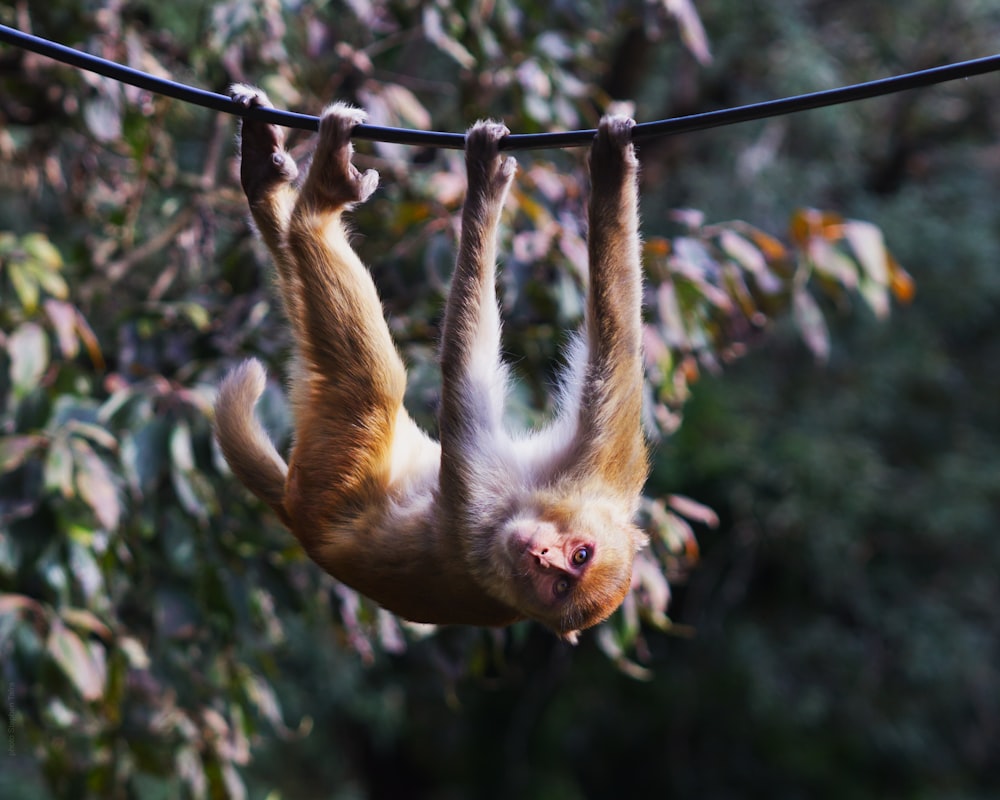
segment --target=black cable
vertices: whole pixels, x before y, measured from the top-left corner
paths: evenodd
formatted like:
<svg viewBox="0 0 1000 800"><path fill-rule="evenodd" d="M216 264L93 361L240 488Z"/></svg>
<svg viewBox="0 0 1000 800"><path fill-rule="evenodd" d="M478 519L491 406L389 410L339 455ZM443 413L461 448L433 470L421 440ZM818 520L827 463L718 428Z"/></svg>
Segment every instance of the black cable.
<svg viewBox="0 0 1000 800"><path fill-rule="evenodd" d="M1000 70L1000 54L849 86L732 108L638 124L632 132L636 141L783 115L875 97ZM233 102L228 96L199 89L155 76L0 24L0 41L149 91L233 115L244 116L288 127L313 131L318 130L318 117L270 108L244 108ZM464 150L465 134L414 130L361 124L352 131L353 138L401 144ZM519 150L573 147L588 145L596 132L590 129L542 134L512 134L501 141L501 150Z"/></svg>

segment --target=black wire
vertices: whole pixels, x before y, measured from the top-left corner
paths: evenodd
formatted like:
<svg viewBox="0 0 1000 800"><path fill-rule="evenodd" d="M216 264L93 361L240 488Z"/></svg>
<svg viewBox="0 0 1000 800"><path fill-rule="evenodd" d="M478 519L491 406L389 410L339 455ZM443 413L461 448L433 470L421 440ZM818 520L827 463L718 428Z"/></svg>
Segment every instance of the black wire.
<svg viewBox="0 0 1000 800"><path fill-rule="evenodd" d="M1000 54L849 86L732 108L638 124L633 130L633 139L637 141L783 115L875 97L1000 70ZM318 117L270 108L245 108L233 102L228 96L199 89L161 78L0 24L0 41L156 93L226 113L304 130L318 131ZM354 128L351 137L364 140L452 149L464 149L465 134L413 130L365 124ZM501 141L501 150L517 150L575 147L589 144L597 131L587 130L534 134L512 134Z"/></svg>

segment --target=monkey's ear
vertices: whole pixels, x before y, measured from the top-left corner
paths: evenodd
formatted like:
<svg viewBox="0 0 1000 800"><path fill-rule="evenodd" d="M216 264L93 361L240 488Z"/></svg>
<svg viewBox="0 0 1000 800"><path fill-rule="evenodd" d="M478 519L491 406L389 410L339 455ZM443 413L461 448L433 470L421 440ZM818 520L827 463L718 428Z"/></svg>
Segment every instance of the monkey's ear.
<svg viewBox="0 0 1000 800"><path fill-rule="evenodd" d="M574 631L567 631L559 634L559 638L571 645L578 645L580 631L578 629Z"/></svg>

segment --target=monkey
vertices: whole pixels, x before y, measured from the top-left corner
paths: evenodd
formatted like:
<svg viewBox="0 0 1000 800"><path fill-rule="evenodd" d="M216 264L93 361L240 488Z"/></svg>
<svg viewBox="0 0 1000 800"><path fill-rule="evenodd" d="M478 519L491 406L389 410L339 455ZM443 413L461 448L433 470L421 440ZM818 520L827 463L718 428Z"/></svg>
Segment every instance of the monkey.
<svg viewBox="0 0 1000 800"><path fill-rule="evenodd" d="M467 195L463 206L456 264L445 303L440 350L441 390L437 441L420 428L403 406L407 371L392 339L372 276L350 245L344 214L375 192L379 174L354 167L351 131L367 118L362 110L337 102L321 113L315 154L301 182L280 128L246 116L240 131L240 179L257 231L274 258L277 288L296 344L288 391L294 418L293 444L286 464L253 411L267 381L259 360L247 360L224 378L215 401L215 435L234 474L276 513L313 560L335 578L405 619L424 623L502 627L524 619L535 620L572 644L580 631L603 621L622 603L630 588L633 560L647 538L634 521L648 469L648 449L642 426L641 272L638 221L638 159L630 136L634 121L624 116L603 117L589 152L590 179L587 295L583 325L571 342L554 418L541 430L511 432L502 419L510 372L501 355L501 323L495 287L499 220L518 165L499 148L509 131L501 122L479 121L466 132ZM245 109L270 106L266 94L250 86L234 85L230 96Z"/></svg>

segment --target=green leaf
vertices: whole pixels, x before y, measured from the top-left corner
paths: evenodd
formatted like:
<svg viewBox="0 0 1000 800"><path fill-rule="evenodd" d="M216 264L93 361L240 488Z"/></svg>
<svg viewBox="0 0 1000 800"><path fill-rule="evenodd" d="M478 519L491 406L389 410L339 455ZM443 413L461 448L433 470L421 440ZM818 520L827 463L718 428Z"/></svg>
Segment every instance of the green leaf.
<svg viewBox="0 0 1000 800"><path fill-rule="evenodd" d="M32 314L37 310L40 293L40 288L37 281L28 268L23 262L9 262L7 266L7 272L10 280L24 310L27 314Z"/></svg>
<svg viewBox="0 0 1000 800"><path fill-rule="evenodd" d="M47 236L38 232L27 234L21 241L21 246L34 264L41 267L45 267L47 271L52 272L61 270L64 262L60 253Z"/></svg>
<svg viewBox="0 0 1000 800"><path fill-rule="evenodd" d="M127 477L131 486L144 493L153 489L160 476L166 473L169 467L167 442L170 426L168 421L158 418L154 418L143 424L131 434L126 434L121 447L121 460Z"/></svg>

